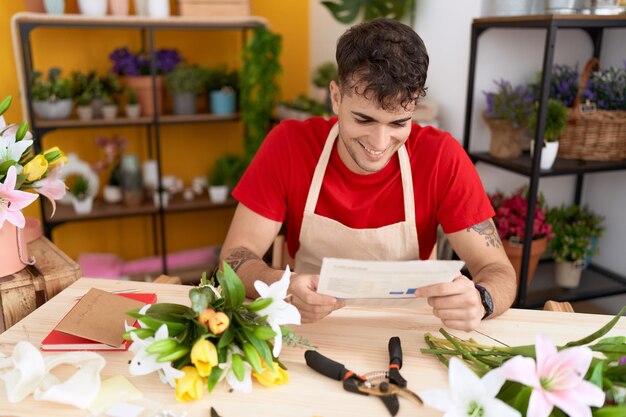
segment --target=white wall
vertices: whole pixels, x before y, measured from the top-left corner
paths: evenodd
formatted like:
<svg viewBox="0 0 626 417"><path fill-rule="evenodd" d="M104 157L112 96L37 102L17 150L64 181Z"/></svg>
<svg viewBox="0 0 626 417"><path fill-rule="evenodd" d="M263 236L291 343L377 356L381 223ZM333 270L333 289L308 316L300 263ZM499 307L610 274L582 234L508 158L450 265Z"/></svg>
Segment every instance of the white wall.
<svg viewBox="0 0 626 417"><path fill-rule="evenodd" d="M449 1L417 0L414 28L423 39L429 52L430 62L427 84L429 89L427 99L436 101L440 108L440 127L462 141L468 73L470 30L472 19L480 16L485 7L482 0L455 1L452 8ZM542 65L545 31L534 29L490 29L479 38L474 97L474 110L471 133L473 151L488 150L489 134L487 127L480 119L480 113L485 107L483 91L494 90L493 79L505 78L514 83L526 83L532 81ZM623 214L626 203L626 171L586 175L582 202L606 217L607 231L599 243L600 253L594 259L605 267L622 274L626 273L626 218ZM336 22L318 0L310 0L311 18L311 67L315 68L320 63L334 58L336 39L347 27ZM582 30L560 30L557 35L554 63L583 66L592 53L592 43ZM528 184L528 178L484 164L478 164L477 168L487 191L511 191L520 186ZM622 66L626 56L626 29L605 30L600 66ZM540 187L550 205L573 202L575 180L572 176L541 178Z"/></svg>

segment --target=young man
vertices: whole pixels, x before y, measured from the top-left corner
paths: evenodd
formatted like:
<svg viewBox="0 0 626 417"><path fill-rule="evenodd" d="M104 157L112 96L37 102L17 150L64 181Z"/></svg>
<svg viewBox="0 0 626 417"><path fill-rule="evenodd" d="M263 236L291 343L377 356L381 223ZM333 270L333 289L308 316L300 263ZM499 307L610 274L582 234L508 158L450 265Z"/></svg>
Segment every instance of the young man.
<svg viewBox="0 0 626 417"><path fill-rule="evenodd" d="M447 133L412 123L411 116L419 98L424 96L428 56L421 38L409 27L394 20L379 19L353 26L339 39L336 54L340 82L329 85L336 119L312 118L303 122L285 120L270 132L233 194L239 203L222 250L222 257L234 268L242 279L250 296L255 297L253 282L258 279L270 283L280 278L282 272L269 267L261 259L279 232L282 222L286 223L288 250L295 259L295 270L290 286L291 302L300 310L303 322L317 321L343 305L343 301L316 293L322 257L389 260L428 259L436 242L437 226L441 224L453 248L467 266L475 281L459 275L453 282L418 289L415 296L427 298L434 314L448 327L466 330L474 329L483 318L500 314L512 304L516 291L515 273L504 251L491 218L494 214L475 169L458 142Z"/></svg>

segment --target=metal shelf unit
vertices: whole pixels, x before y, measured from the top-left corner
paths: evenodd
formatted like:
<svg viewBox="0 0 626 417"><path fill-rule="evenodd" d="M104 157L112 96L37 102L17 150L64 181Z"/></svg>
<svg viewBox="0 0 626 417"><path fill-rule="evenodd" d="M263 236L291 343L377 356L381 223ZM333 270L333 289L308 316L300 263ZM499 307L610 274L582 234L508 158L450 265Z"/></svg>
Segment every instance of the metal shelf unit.
<svg viewBox="0 0 626 417"><path fill-rule="evenodd" d="M626 161L602 162L558 159L550 170L540 170L540 162L546 118L550 81L556 42L556 34L559 29L583 29L593 41L593 56L599 58L605 28L626 28L626 16L560 15L534 15L527 16L478 18L473 20L471 32L470 54L463 147L474 162L482 162L529 177L529 194L522 257L518 294L516 307L540 307L547 298L558 301L576 301L626 293L626 276L619 275L593 264L583 274L583 281L588 275L599 276L614 281L612 286L589 291L581 290L570 291L556 290L534 295L527 300L528 266L530 255L530 239L535 212L531 208L536 205L540 177L568 175L576 175L575 201L578 205L581 201L585 173L626 170ZM511 159L494 158L485 152L473 152L470 147L477 50L480 35L493 28L545 29L546 33L543 58L542 74L540 84L539 115L535 137L536 151L532 158L527 154Z"/></svg>
<svg viewBox="0 0 626 417"><path fill-rule="evenodd" d="M76 119L56 120L42 120L35 117L32 106L30 81L34 68L33 63L31 33L38 28L78 29L101 30L120 29L137 31L140 35L144 50L149 53L155 50L155 32L167 30L194 30L199 31L222 30L241 31L244 46L248 31L260 27L267 27L267 21L260 17L245 17L227 18L223 17L203 18L174 16L164 19L157 19L140 16L122 16L88 17L80 15L54 15L35 13L16 13L12 19L12 34L20 88L26 98L22 103L23 113L28 120L35 139L33 147L38 153L42 148L42 140L47 133L59 129L79 129L100 127L145 126L147 132L148 156L157 160L159 189L162 163L160 125L231 122L240 120L240 114L228 115L200 114L180 116L176 115L158 114L156 99L153 103L154 115L149 117L143 116L135 119L117 118L112 120L96 119L85 121ZM207 197L188 202L175 198L166 208L161 204L157 207L150 202L135 208L107 205L94 202L94 210L88 215L77 215L68 207L58 207L54 220L50 218L51 209L49 203L41 204L42 216L45 235L51 239L53 227L69 222L85 221L136 216L151 216L154 236L154 254L160 253L163 273L168 273L165 215L171 213L235 207L236 202L230 198L225 204L217 204L210 202ZM157 97L155 79L157 75L154 54L152 54L151 69L153 97Z"/></svg>

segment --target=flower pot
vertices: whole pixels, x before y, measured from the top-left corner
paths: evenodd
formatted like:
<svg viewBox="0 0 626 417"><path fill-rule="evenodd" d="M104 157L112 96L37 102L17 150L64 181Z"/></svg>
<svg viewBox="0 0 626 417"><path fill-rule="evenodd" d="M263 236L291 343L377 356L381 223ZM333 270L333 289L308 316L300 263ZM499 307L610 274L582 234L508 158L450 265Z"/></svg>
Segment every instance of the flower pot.
<svg viewBox="0 0 626 417"><path fill-rule="evenodd" d="M147 16L148 14L148 1L150 0L134 0L135 12L136 15L141 16Z"/></svg>
<svg viewBox="0 0 626 417"><path fill-rule="evenodd" d="M540 168L543 170L547 170L551 169L556 159L558 151L559 145L559 141L549 142L544 142L544 146L541 153L540 164ZM534 149L534 139L531 143L531 156L533 155Z"/></svg>
<svg viewBox="0 0 626 417"><path fill-rule="evenodd" d="M93 207L93 197L87 197L83 199L79 199L72 195L71 200L73 208L76 214L87 214L91 212Z"/></svg>
<svg viewBox="0 0 626 417"><path fill-rule="evenodd" d="M148 16L155 18L162 18L169 17L170 13L170 7L169 0L149 0L148 5Z"/></svg>
<svg viewBox="0 0 626 417"><path fill-rule="evenodd" d="M546 236L540 239L531 240L531 248L530 257L528 265L528 271L527 288L532 281L535 272L541 255L546 251L548 240ZM518 284L519 285L521 269L522 251L523 247L522 243L512 242L509 240L503 240L503 246L505 251L515 270Z"/></svg>
<svg viewBox="0 0 626 417"><path fill-rule="evenodd" d="M578 287L580 282L582 270L584 269L584 260L572 261L574 262L555 260L555 281L558 286L569 289L574 289Z"/></svg>
<svg viewBox="0 0 626 417"><path fill-rule="evenodd" d="M129 0L109 0L109 8L111 15L120 16L125 16L129 14Z"/></svg>
<svg viewBox="0 0 626 417"><path fill-rule="evenodd" d="M112 185L105 185L103 189L103 197L104 201L110 204L115 204L121 202L123 198L122 191L121 187Z"/></svg>
<svg viewBox="0 0 626 417"><path fill-rule="evenodd" d="M185 115L196 114L197 111L196 106L196 95L193 93L179 93L173 95L173 110L174 114L179 115Z"/></svg>
<svg viewBox="0 0 626 417"><path fill-rule="evenodd" d="M103 99L98 97L99 98L93 98L91 102L92 112L93 110L93 117L96 118L102 118L102 107L104 106L104 102Z"/></svg>
<svg viewBox="0 0 626 417"><path fill-rule="evenodd" d="M31 12L44 13L45 11L44 4L43 0L25 0L24 2L27 11Z"/></svg>
<svg viewBox="0 0 626 417"><path fill-rule="evenodd" d="M63 14L65 9L65 0L44 0L44 6L48 14Z"/></svg>
<svg viewBox="0 0 626 417"><path fill-rule="evenodd" d="M118 106L116 105L103 105L102 110L103 118L108 120L115 119L117 116Z"/></svg>
<svg viewBox="0 0 626 417"><path fill-rule="evenodd" d="M137 118L140 116L141 108L139 104L126 104L125 107L125 111L126 117L131 118Z"/></svg>
<svg viewBox="0 0 626 417"><path fill-rule="evenodd" d="M78 4L81 14L88 16L105 16L107 11L107 0L78 0Z"/></svg>
<svg viewBox="0 0 626 417"><path fill-rule="evenodd" d="M0 256L0 277L2 277L13 274L23 269L28 265L28 250L25 239L23 239L23 231L7 221L5 221L0 231Z"/></svg>
<svg viewBox="0 0 626 417"><path fill-rule="evenodd" d="M209 186L208 190L209 196L212 202L217 203L223 203L227 201L229 193L229 187L225 185L219 186Z"/></svg>
<svg viewBox="0 0 626 417"><path fill-rule="evenodd" d="M67 119L72 111L72 99L60 99L62 100L50 101L46 100L42 101L37 100L33 101L33 109L35 113L39 118L48 120L57 119Z"/></svg>
<svg viewBox="0 0 626 417"><path fill-rule="evenodd" d="M236 105L236 96L235 92L231 89L224 89L210 92L211 113L223 115L226 114L231 114L235 113Z"/></svg>
<svg viewBox="0 0 626 417"><path fill-rule="evenodd" d="M168 191L161 191L160 193L155 191L154 193L153 191L153 201L156 208L160 207L161 200L164 208L168 207L169 199L170 195Z"/></svg>
<svg viewBox="0 0 626 417"><path fill-rule="evenodd" d="M514 127L512 122L504 120L484 119L490 129L491 135L491 139L489 151L490 155L497 158L515 158L520 156L522 152L521 143L522 135L524 131L524 127Z"/></svg>
<svg viewBox="0 0 626 417"><path fill-rule="evenodd" d="M132 89L136 90L138 103L141 108L141 114L145 116L152 116L154 113L154 104L152 82L152 76L125 76L124 81L127 89ZM157 94L157 110L158 114L162 114L163 92L163 76L158 76L155 78Z"/></svg>
<svg viewBox="0 0 626 417"><path fill-rule="evenodd" d="M120 165L121 173L121 185L123 196L123 202L125 206L135 207L139 206L143 203L144 197L143 182L142 180L141 169L137 155L131 154L126 154L122 156Z"/></svg>
<svg viewBox="0 0 626 417"><path fill-rule="evenodd" d="M82 120L91 120L93 117L93 109L91 105L87 105L89 106L77 106L76 109L77 114L79 119Z"/></svg>

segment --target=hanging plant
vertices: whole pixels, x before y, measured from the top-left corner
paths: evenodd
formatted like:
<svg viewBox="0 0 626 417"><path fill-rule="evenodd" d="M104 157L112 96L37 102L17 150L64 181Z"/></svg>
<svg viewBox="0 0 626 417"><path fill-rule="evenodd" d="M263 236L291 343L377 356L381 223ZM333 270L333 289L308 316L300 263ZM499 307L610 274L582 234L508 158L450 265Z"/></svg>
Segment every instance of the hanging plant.
<svg viewBox="0 0 626 417"><path fill-rule="evenodd" d="M273 33L265 28L257 28L243 51L243 65L240 72L240 105L245 131L244 135L245 159L250 162L269 131L273 112L280 90L276 78L281 72L281 66L279 62L279 57L281 50L282 39L280 35Z"/></svg>
<svg viewBox="0 0 626 417"><path fill-rule="evenodd" d="M413 0L340 0L339 2L325 1L321 2L330 12L337 21L346 24L353 23L362 10L364 20L366 21L381 17L385 17L398 20L402 20L408 11L412 10L413 6Z"/></svg>

